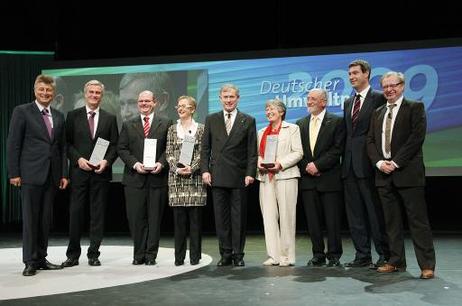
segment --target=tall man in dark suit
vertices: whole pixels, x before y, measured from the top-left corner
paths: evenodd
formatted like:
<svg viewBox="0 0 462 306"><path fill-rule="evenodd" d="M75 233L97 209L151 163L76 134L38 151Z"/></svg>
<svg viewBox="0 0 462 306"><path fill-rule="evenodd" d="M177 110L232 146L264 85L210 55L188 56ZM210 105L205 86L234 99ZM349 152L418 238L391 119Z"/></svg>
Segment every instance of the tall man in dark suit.
<svg viewBox="0 0 462 306"><path fill-rule="evenodd" d="M155 265L158 252L160 236L160 228L163 212L168 200L168 164L165 154L168 129L172 123L170 119L160 116L154 112L158 99L153 92L145 90L138 95L138 104L139 116L128 120L123 123L118 145L118 154L125 164L124 173L122 182L124 186L127 214L129 226L134 245L134 257L132 263L136 265L144 264L149 265ZM144 146L146 138L157 139L156 152L156 162L153 169L145 167L143 163Z"/></svg>
<svg viewBox="0 0 462 306"><path fill-rule="evenodd" d="M385 273L406 270L406 264L403 231L403 225L402 206L406 213L417 260L422 272L420 277L424 279L433 278L436 260L431 231L428 219L424 192L425 176L422 148L426 132L426 117L423 103L407 100L403 95L405 84L404 74L398 72L388 72L382 76L381 84L388 103L374 111L371 121L367 139L368 155L376 167L376 173L375 182L383 208L390 251L390 258L387 264L377 269L378 272Z"/></svg>
<svg viewBox="0 0 462 306"><path fill-rule="evenodd" d="M20 188L22 207L23 231L23 261L25 265L23 276L30 276L35 275L37 269L44 270L62 269L60 265L51 264L46 260L51 213L57 188L65 189L68 184L67 175L67 163L65 141L65 127L63 114L50 107L55 91L55 84L52 77L40 75L35 79L34 92L36 98L34 102L17 106L13 111L7 143L7 161L10 184Z"/></svg>
<svg viewBox="0 0 462 306"><path fill-rule="evenodd" d="M345 132L343 119L326 111L327 99L327 91L317 88L310 91L307 98L307 107L310 115L297 121L300 129L304 156L298 165L301 173L299 188L302 194L302 199L312 244L313 258L308 262L308 266L323 266L326 262L326 256L329 261L328 266L335 267L340 265L340 258L343 252L340 233L341 223L342 188L340 159L344 148ZM323 215L327 231L327 253L325 249L321 225Z"/></svg>
<svg viewBox="0 0 462 306"><path fill-rule="evenodd" d="M224 110L206 116L205 129L202 142L201 161L201 170L204 183L212 187L212 195L214 208L215 220L221 258L218 262L217 266L227 266L233 264L237 266L245 266L244 259L245 233L247 213L247 191L246 187L253 183L256 174L257 154L256 125L254 118L237 110L237 106L239 99L239 90L235 85L226 84L221 87L219 97Z"/></svg>
<svg viewBox="0 0 462 306"><path fill-rule="evenodd" d="M352 239L356 252L354 260L346 264L347 267L362 267L369 266L373 269L377 266L382 266L389 257L389 252L387 243L382 209L374 183L374 169L367 154L366 139L372 112L386 102L383 94L372 89L369 83L371 68L368 62L361 60L355 60L349 64L349 80L355 90L355 95L344 102L344 119L346 130L346 138L345 149L342 164L342 177L344 181L344 189L346 212ZM371 247L371 237L374 243L376 251L379 256L376 264L372 264Z"/></svg>
<svg viewBox="0 0 462 306"><path fill-rule="evenodd" d="M68 154L70 162L71 193L70 198L70 219L69 232L70 240L66 254L68 259L63 263L64 268L78 265L78 260L81 254L81 247L80 243L84 218L85 205L89 202L90 220L90 227L89 231L90 245L87 252L88 264L92 266L101 266L99 248L103 239L105 212L112 175L112 165L117 156L116 148L118 137L118 131L116 117L100 108L100 104L104 93L104 85L96 80L91 80L84 85L84 93L86 105L70 112L67 117L66 132L68 144ZM98 137L110 141L104 159L96 165L88 163Z"/></svg>

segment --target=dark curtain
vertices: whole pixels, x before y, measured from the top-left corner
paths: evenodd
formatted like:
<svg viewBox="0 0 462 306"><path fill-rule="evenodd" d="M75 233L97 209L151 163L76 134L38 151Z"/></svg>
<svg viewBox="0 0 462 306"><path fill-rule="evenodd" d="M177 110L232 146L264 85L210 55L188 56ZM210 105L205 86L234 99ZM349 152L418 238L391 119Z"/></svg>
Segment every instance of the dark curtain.
<svg viewBox="0 0 462 306"><path fill-rule="evenodd" d="M15 106L33 101L34 97L33 90L34 81L37 75L41 73L42 68L49 64L53 60L54 52L18 52L0 51L0 131L1 135L0 140L0 173L1 195L0 220L0 224L2 228L6 228L6 225L20 223L21 219L21 211L18 188L10 188L7 170L6 159L6 143L8 134L9 124L12 112Z"/></svg>

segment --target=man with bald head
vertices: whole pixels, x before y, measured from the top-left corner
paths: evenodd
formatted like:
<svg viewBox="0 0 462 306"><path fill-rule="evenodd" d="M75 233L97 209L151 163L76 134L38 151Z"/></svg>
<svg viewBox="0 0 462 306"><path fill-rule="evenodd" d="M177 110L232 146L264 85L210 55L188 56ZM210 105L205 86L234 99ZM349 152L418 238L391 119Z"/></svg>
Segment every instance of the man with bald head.
<svg viewBox="0 0 462 306"><path fill-rule="evenodd" d="M327 266L334 267L340 266L340 258L342 254L342 243L340 234L341 222L341 210L343 185L341 179L341 156L343 152L345 136L345 131L342 118L326 111L327 101L327 92L323 89L317 88L310 91L307 100L307 108L310 114L306 117L296 121L300 128L304 156L298 164L301 174L299 189L302 195L302 199L312 244L313 258L308 261L308 266L322 266L326 264L326 257L328 261ZM323 222L327 230L327 251L325 248L322 231Z"/></svg>
<svg viewBox="0 0 462 306"><path fill-rule="evenodd" d="M118 153L125 165L122 183L124 187L127 216L131 235L134 242L134 252L132 264L137 265L143 264L150 265L155 265L159 246L160 228L163 212L168 200L168 165L165 154L168 129L172 123L170 119L161 116L155 111L158 100L152 91L145 90L139 94L137 100L138 116L124 122L121 131L118 146ZM146 167L143 162L145 139L157 139L156 154L156 162L153 169Z"/></svg>

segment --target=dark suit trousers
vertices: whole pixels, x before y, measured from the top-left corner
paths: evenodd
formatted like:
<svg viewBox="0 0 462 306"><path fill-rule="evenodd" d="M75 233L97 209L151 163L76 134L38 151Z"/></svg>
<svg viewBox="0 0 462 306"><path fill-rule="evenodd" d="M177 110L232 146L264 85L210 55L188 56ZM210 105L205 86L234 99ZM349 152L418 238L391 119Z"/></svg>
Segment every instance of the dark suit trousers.
<svg viewBox="0 0 462 306"><path fill-rule="evenodd" d="M385 225L383 212L374 182L373 178L357 178L352 169L350 169L349 174L345 179L344 184L346 212L352 239L356 252L355 259L371 259L371 239L372 237L377 254L387 259L389 258L389 250L386 238Z"/></svg>
<svg viewBox="0 0 462 306"><path fill-rule="evenodd" d="M163 187L152 187L138 188L125 186L124 191L125 189L126 208L129 227L134 244L134 259L139 260L155 260L157 257L159 246L161 224L163 212L168 200L168 190L167 186Z"/></svg>
<svg viewBox="0 0 462 306"><path fill-rule="evenodd" d="M314 190L302 190L302 199L309 232L311 238L313 257L333 259L340 259L343 252L340 232L341 224L341 213L342 195L340 191L336 192L321 192ZM323 238L322 225L323 215L327 231L327 252L324 251L325 247Z"/></svg>
<svg viewBox="0 0 462 306"><path fill-rule="evenodd" d="M406 267L403 226L402 207L403 205L406 214L417 260L421 269L434 269L436 261L431 231L427 214L427 206L425 200L423 187L402 188L398 188L392 185L391 178L385 187L377 187L383 207L386 225L386 229L390 248L390 255L389 263L398 266Z"/></svg>
<svg viewBox="0 0 462 306"><path fill-rule="evenodd" d="M103 238L106 204L108 199L108 195L110 184L108 180L95 179L96 174L90 176L90 178L84 182L71 182L70 211L69 239L70 239L66 254L68 258L77 259L81 256L81 245L80 243L83 230L84 221L86 217L85 210L86 203L89 203L90 224L89 233L90 245L87 252L87 258L98 258L100 254L99 249Z"/></svg>
<svg viewBox="0 0 462 306"><path fill-rule="evenodd" d="M195 261L201 259L201 234L202 212L202 207L198 206L192 206L190 207L173 207L174 225L175 254L175 259L180 261L185 259L187 246L187 237L188 229L189 227L190 245L190 260Z"/></svg>
<svg viewBox="0 0 462 306"><path fill-rule="evenodd" d="M44 185L35 185L23 184L21 187L22 213L23 223L23 263L32 265L42 263L47 255L48 239L52 209L56 192L56 188L52 183L50 175Z"/></svg>
<svg viewBox="0 0 462 306"><path fill-rule="evenodd" d="M247 210L247 190L244 188L232 188L212 187L212 194L214 209L215 220L217 236L219 241L219 248L220 254L223 258L228 259L232 257L236 259L242 259L244 255L245 238L246 232Z"/></svg>

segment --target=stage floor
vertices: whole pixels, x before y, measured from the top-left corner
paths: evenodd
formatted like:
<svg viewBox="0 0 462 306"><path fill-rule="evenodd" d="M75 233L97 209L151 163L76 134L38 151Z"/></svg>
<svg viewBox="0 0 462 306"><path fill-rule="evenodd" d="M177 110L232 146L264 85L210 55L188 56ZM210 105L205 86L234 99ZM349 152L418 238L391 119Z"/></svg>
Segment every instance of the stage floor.
<svg viewBox="0 0 462 306"><path fill-rule="evenodd" d="M1 234L0 242L0 305L143 305L252 305L407 305L460 305L462 298L462 235L435 235L434 239L437 258L436 278L432 280L419 280L420 273L410 239L406 240L408 271L403 273L381 274L366 268L310 268L305 265L311 257L311 246L306 235L297 235L297 261L295 267L266 267L261 264L266 258L264 235L248 235L245 256L246 266L242 268L226 267L216 268L218 257L217 239L213 236L205 236L203 240L203 257L199 266L190 266L187 259L185 266L175 267L173 263L173 240L171 235L163 237L157 265L153 267L131 265L131 239L124 235L111 235L104 238L101 257L102 267L88 267L85 257L81 257L79 266L57 271L39 271L36 276L26 278L21 275L23 267L21 260L21 239L19 235L9 235ZM49 260L57 264L65 259L65 246L68 240L63 236L54 236L50 240ZM349 237L344 237L344 254L341 259L342 264L354 258L354 251ZM87 246L88 241L84 239L82 243Z"/></svg>

